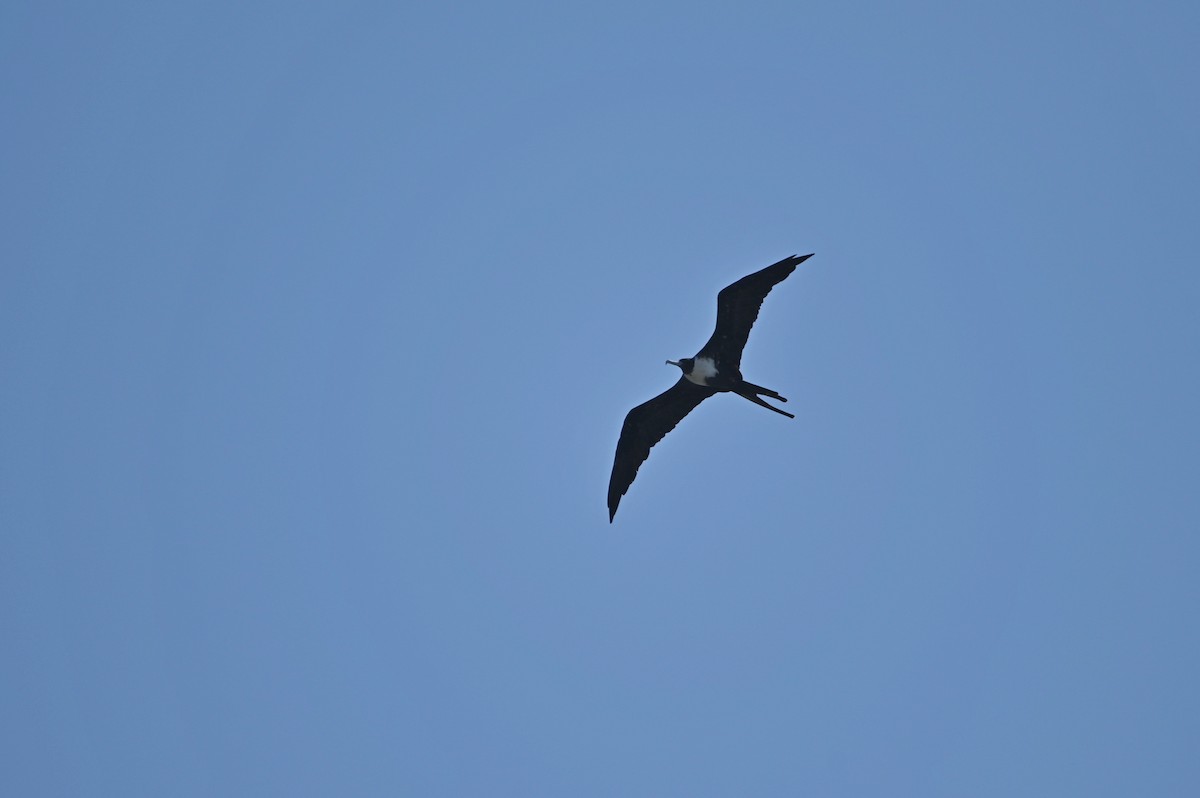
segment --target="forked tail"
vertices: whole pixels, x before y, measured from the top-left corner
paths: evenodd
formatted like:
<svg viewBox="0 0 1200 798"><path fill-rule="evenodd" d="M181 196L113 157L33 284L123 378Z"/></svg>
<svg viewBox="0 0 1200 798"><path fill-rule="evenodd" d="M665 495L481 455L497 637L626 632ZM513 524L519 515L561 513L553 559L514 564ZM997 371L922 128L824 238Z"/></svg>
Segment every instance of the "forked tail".
<svg viewBox="0 0 1200 798"><path fill-rule="evenodd" d="M759 395L765 396L787 403L787 399L775 391L747 382L743 380L741 384L736 390L737 394L752 402L789 418L795 418L794 415L771 405L762 400Z"/></svg>

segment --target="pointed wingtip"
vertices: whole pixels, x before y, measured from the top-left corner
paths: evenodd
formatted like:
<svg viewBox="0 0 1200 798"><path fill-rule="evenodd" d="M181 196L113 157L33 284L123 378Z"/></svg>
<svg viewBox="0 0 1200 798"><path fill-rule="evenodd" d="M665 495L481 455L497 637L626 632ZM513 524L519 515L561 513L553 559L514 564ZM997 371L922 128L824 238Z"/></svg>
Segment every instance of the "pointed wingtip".
<svg viewBox="0 0 1200 798"><path fill-rule="evenodd" d="M816 253L810 253L805 255L793 255L785 258L772 266L776 268L782 267L786 269L789 273L799 265L803 263Z"/></svg>

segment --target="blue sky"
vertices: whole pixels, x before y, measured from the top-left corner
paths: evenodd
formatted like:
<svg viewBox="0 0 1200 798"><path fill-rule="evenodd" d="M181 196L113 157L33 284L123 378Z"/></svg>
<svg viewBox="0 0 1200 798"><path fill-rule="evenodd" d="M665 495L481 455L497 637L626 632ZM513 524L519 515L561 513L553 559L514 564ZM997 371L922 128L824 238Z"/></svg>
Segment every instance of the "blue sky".
<svg viewBox="0 0 1200 798"><path fill-rule="evenodd" d="M1200 789L1198 343L1200 220L1199 10L1187 3L448 4L188 3L28 3L0 12L0 211L0 616L7 652L0 660L0 792L20 796L637 795L1193 796ZM747 378L788 395L793 422L727 395L706 402L656 448L609 526L604 493L623 414L677 379L662 361L690 355L709 337L719 288L782 257L817 253L769 296L742 363Z"/></svg>

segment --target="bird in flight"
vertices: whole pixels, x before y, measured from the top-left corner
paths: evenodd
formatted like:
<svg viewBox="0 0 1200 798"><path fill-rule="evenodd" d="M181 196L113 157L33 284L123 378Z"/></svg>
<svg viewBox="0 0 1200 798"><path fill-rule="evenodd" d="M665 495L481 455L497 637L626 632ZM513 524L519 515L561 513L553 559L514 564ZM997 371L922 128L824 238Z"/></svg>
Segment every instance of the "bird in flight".
<svg viewBox="0 0 1200 798"><path fill-rule="evenodd" d="M752 402L789 418L795 416L763 401L762 395L782 402L788 401L777 392L745 381L740 372L741 356L763 301L772 288L792 273L798 265L813 255L792 256L736 281L719 292L716 327L709 340L694 357L665 362L681 369L682 377L668 390L631 410L626 417L618 441L608 492L608 506L611 524L620 501L634 480L641 465L648 457L651 449L691 411L707 398L719 392L732 392Z"/></svg>

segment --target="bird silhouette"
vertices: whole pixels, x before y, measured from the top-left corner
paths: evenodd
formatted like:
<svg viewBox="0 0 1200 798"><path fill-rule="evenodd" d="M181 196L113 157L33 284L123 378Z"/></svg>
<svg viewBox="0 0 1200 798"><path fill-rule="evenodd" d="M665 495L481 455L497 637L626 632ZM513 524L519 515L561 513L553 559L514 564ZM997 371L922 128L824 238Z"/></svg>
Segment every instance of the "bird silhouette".
<svg viewBox="0 0 1200 798"><path fill-rule="evenodd" d="M625 418L618 442L608 490L608 507L611 524L621 499L626 494L643 462L648 458L651 449L689 413L703 401L719 392L732 392L752 402L789 418L795 416L763 401L763 396L782 402L788 401L777 392L746 381L740 371L741 356L764 299L773 287L790 275L798 265L813 255L792 256L740 279L719 292L716 324L712 336L695 356L665 363L681 368L682 376L670 389L631 410Z"/></svg>

